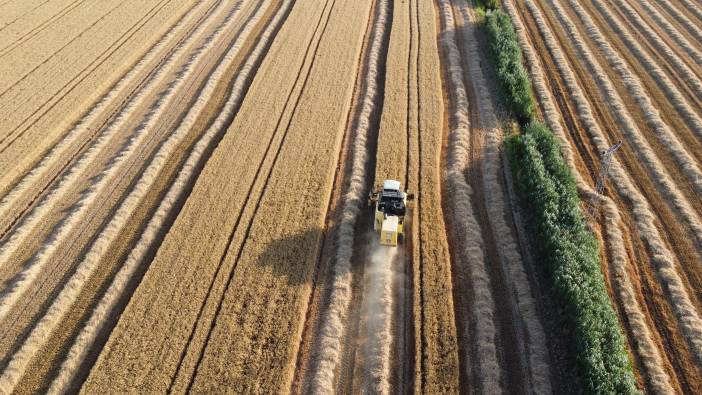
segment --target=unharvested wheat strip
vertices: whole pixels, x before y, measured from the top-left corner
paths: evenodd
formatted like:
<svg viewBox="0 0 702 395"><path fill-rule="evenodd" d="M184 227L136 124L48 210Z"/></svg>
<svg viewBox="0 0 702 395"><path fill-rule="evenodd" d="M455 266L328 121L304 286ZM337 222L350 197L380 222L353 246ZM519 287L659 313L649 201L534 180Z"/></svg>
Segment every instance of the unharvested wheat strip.
<svg viewBox="0 0 702 395"><path fill-rule="evenodd" d="M617 207L609 197L604 197L604 201L607 241L610 246L613 256L610 262L618 275L616 279L616 288L629 323L632 329L636 350L643 363L644 368L654 391L660 394L668 394L672 393L669 376L663 368L663 362L658 346L654 340L649 328L632 284L626 271L628 260L621 230L621 220ZM526 34L524 26L512 3L508 1L504 4L515 26L523 52L530 70L531 79L543 111L547 123L551 129L560 140L563 155L571 170L580 191L588 199L595 199L599 197L592 188L585 182L576 165L573 151L563 128L561 116L555 105L555 102L545 82L545 74L530 42Z"/></svg>
<svg viewBox="0 0 702 395"><path fill-rule="evenodd" d="M86 138L86 134L95 121L104 115L109 108L113 105L119 94L135 81L145 70L147 66L159 56L164 48L181 33L183 29L194 21L199 16L200 12L207 4L203 3L192 10L167 32L128 73L121 78L97 103L62 139L41 161L41 162L19 181L0 201L0 219L14 214L18 200L24 196L30 189L38 184L47 173L68 156L68 152L76 142ZM168 73L161 73L164 77ZM143 87L146 89L152 85Z"/></svg>
<svg viewBox="0 0 702 395"><path fill-rule="evenodd" d="M315 394L333 393L336 371L339 365L342 349L342 341L351 294L351 259L356 224L362 203L365 201L365 195L368 185L366 167L368 153L366 148L371 116L375 108L378 92L377 93L378 65L381 55L382 40L387 28L388 0L380 0L377 6L379 10L373 26L368 62L368 70L361 108L354 134L351 173L348 189L343 198L343 205L336 237L336 247L332 273L331 290L328 306L322 319L319 338L314 346L311 377L308 390Z"/></svg>
<svg viewBox="0 0 702 395"><path fill-rule="evenodd" d="M702 139L702 121L698 115L683 96L679 90L658 65L656 61L652 59L639 43L638 39L632 36L631 32L621 21L617 19L609 9L609 7L599 0L594 0L593 3L615 31L619 33L624 42L633 52L641 62L653 76L658 84L666 93L669 97L673 105L683 116L693 131L697 134L698 138ZM592 20L585 13L580 5L577 4L573 6L581 9L578 12L592 24ZM698 83L700 82L694 75L690 75L685 79L689 80L694 78ZM701 87L700 94L702 94L702 84L698 84ZM596 30L597 34L601 35L600 31Z"/></svg>
<svg viewBox="0 0 702 395"><path fill-rule="evenodd" d="M104 189L108 186L125 162L131 157L151 131L156 125L160 117L166 110L182 86L188 79L198 65L207 60L208 51L213 48L228 27L234 24L234 15L240 11L240 2L229 13L222 24L218 27L192 55L179 78L168 88L166 92L152 108L147 117L139 127L136 133L124 148L110 163L109 167L103 170L97 182L90 186L88 190L74 206L74 208L53 233L49 239L15 278L11 287L4 291L0 299L0 321L4 318L42 271L44 267L51 259L52 255L74 228L80 223L90 206Z"/></svg>
<svg viewBox="0 0 702 395"><path fill-rule="evenodd" d="M649 3L649 0L637 0L638 3L644 8L647 13L655 22L659 26L674 40L676 44L686 51L689 56L698 64L702 64L702 53L698 50L673 26L656 10L654 6ZM624 3L628 0L617 0L617 3Z"/></svg>
<svg viewBox="0 0 702 395"><path fill-rule="evenodd" d="M72 381L96 338L103 328L107 318L112 312L118 300L123 294L128 283L137 268L144 263L145 255L162 229L167 216L172 210L188 184L193 177L196 166L201 162L204 153L217 135L221 134L229 118L234 116L233 111L242 101L246 86L254 67L263 57L265 48L271 39L275 30L282 20L292 1L287 0L282 5L261 36L256 46L239 72L233 85L231 93L220 114L197 143L180 172L124 264L117 274L109 287L71 347L59 371L48 392L52 394L64 393ZM260 20L260 16L255 17Z"/></svg>
<svg viewBox="0 0 702 395"><path fill-rule="evenodd" d="M255 15L248 21L234 44L209 78L204 89L179 126L161 147L133 189L95 241L76 271L53 302L46 314L35 326L27 339L11 359L0 379L0 387L12 390L24 373L30 361L50 337L51 333L71 307L100 262L109 251L111 245L123 229L132 214L157 178L172 153L178 146L207 104L209 99L223 75L231 65L252 29L258 22L266 11L268 4L259 7ZM202 154L214 136L221 130L234 107L241 99L243 80L239 77L225 108L197 144L176 181L166 197L164 206L169 208L177 198ZM147 250L140 242L129 258L130 260ZM156 223L162 221L164 214L155 216Z"/></svg>
<svg viewBox="0 0 702 395"><path fill-rule="evenodd" d="M523 332L517 336L524 335L524 358L529 376L531 391L538 394L547 394L552 392L545 332L537 314L536 304L518 246L504 215L509 210L500 181L502 172L499 149L503 142L502 132L490 98L490 93L481 64L481 56L476 35L477 23L474 13L470 11L467 1L454 1L460 10L464 20L470 25L463 29L464 41L467 51L464 57L468 62L468 70L475 92L477 110L480 116L485 140L482 169L488 218L494 234L499 235L496 240L498 252L509 286L516 317L520 319Z"/></svg>
<svg viewBox="0 0 702 395"><path fill-rule="evenodd" d="M588 14L577 1L570 0L571 5L583 23L589 36L604 54L614 68L622 77L624 84L645 115L647 123L652 127L663 144L673 155L699 193L702 193L702 174L695 159L691 157L670 128L662 119L659 112L654 106L639 77L630 69L628 65L614 49ZM651 70L664 84L667 92L675 95L674 101L680 104L685 114L693 117L694 132L702 139L702 122L686 103L681 94L654 63L650 62L647 66L655 67ZM559 3L551 1L560 18L569 18ZM574 26L570 19L566 19L570 31L578 32L570 28Z"/></svg>
<svg viewBox="0 0 702 395"><path fill-rule="evenodd" d="M689 202L676 186L665 167L649 144L628 111L612 82L600 65L573 23L558 2L549 0L550 5L557 15L574 45L593 74L610 106L616 115L624 133L628 137L632 147L645 159L644 164L654 175L654 181L660 186L661 190L677 210L682 221L686 223L691 230L698 245L702 245L702 221L692 207ZM650 100L641 92L638 97L642 102L649 101L647 106L642 108L647 114L648 121L656 123L658 127L657 135L683 168L683 172L690 180L698 192L702 194L702 174L697 167L695 162L683 148L672 133L663 123L651 118L657 118L657 110L650 105ZM631 88L638 88L634 76L627 72L622 65L624 83ZM613 52L611 48L603 44L601 49ZM530 0L528 4L533 4Z"/></svg>
<svg viewBox="0 0 702 395"><path fill-rule="evenodd" d="M7 54L14 52L13 56L5 58L0 65L0 99L0 111L8 111L7 105L13 102L13 88L19 84L44 64L48 63L53 58L58 59L65 49L72 43L79 39L98 25L115 17L123 6L127 8L129 3L135 3L134 0L127 0L123 2L117 2L113 0L109 0L102 2L88 2L86 7L73 14L68 18L48 31L43 32L43 36L51 36L52 42L42 40L38 37L30 43L32 50L21 47L7 53L0 53L2 58Z"/></svg>
<svg viewBox="0 0 702 395"><path fill-rule="evenodd" d="M690 35L694 37L698 42L698 43L702 43L702 30L686 16L675 7L671 3L669 0L658 0L657 2L662 5L673 18L683 27L688 31Z"/></svg>
<svg viewBox="0 0 702 395"><path fill-rule="evenodd" d="M56 5L61 8L52 13L52 8L46 7L38 12L34 10L13 21L13 22L0 28L0 32L4 31L3 36L0 42L0 58L4 57L6 54L38 34L71 11L84 3L82 0L70 0L63 3L54 3L51 5ZM12 28L8 31L5 30L16 23L15 28ZM42 16L47 16L43 20ZM45 15L46 11L50 14ZM68 3L64 7L64 3Z"/></svg>
<svg viewBox="0 0 702 395"><path fill-rule="evenodd" d="M447 78L451 99L451 122L448 139L447 172L448 189L452 197L451 203L454 219L454 236L457 241L457 261L453 264L466 267L458 270L469 272L472 315L472 323L475 333L470 336L475 343L473 348L475 355L470 357L476 361L478 367L474 381L483 393L501 393L501 371L498 361L495 342L496 332L494 317L494 300L490 286L490 280L486 270L482 236L471 205L472 191L465 178L470 158L470 125L468 97L464 84L460 53L456 43L454 18L449 0L440 0L438 4L443 28L441 40L444 47L447 64Z"/></svg>
<svg viewBox="0 0 702 395"><path fill-rule="evenodd" d="M179 48L173 53L163 67L164 72L155 73L137 96L132 97L118 116L101 134L90 148L69 168L49 194L42 199L19 224L0 246L0 265L4 264L17 250L25 239L30 237L33 230L79 179L80 177L100 155L104 149L119 132L123 129L131 114L135 109L142 105L150 93L170 76L168 72L191 48L205 32L209 24L202 24L187 40L180 44ZM144 127L139 127L132 136L133 141L141 140L148 130ZM155 107L150 115L152 120L157 112L162 112L167 106ZM226 5L222 4L213 12L213 19L224 9ZM174 94L176 86L182 83L182 79L171 86L169 92ZM166 95L164 95L159 102L165 102ZM191 56L190 67L195 57ZM4 210L9 209L3 205Z"/></svg>
<svg viewBox="0 0 702 395"><path fill-rule="evenodd" d="M652 254L652 261L671 300L672 305L691 349L698 361L702 364L702 321L690 299L676 269L675 258L662 239L655 223L657 218L652 212L650 205L637 189L631 179L616 158L611 165L611 178L616 188L623 197L630 201L633 208L632 214L640 235L646 242ZM602 151L607 149L611 144L604 135L594 116L591 106L579 85L573 72L550 28L540 10L531 0L524 0L529 9L563 78L575 104L580 118L598 149Z"/></svg>
<svg viewBox="0 0 702 395"><path fill-rule="evenodd" d="M702 97L702 82L700 78L662 38L656 33L655 29L651 28L637 12L625 1L620 4L622 10L632 21L636 26L635 33L644 35L667 59L670 62L674 65L678 72L699 97ZM607 4L597 6L602 12L602 8L609 10L610 6ZM624 21L614 22L621 24Z"/></svg>

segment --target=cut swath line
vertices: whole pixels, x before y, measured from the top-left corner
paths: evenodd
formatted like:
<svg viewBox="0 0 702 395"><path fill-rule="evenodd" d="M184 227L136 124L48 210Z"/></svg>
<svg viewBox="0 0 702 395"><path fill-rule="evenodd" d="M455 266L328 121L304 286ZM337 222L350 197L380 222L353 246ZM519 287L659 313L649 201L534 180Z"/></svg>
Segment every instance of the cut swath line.
<svg viewBox="0 0 702 395"><path fill-rule="evenodd" d="M635 186L630 177L616 158L611 165L611 179L621 195L630 201L633 208L633 218L639 233L651 251L653 266L657 269L663 285L670 298L672 306L676 314L690 347L698 361L702 361L702 321L693 305L676 268L675 258L664 242L656 225L656 217L653 213L650 205ZM576 77L544 17L539 8L530 0L526 0L525 4L529 9L565 82L573 100L577 107L579 117L599 150L605 150L612 144L606 138L597 122L592 109L577 81Z"/></svg>
<svg viewBox="0 0 702 395"><path fill-rule="evenodd" d="M77 337L48 392L54 394L62 393L68 388L75 377L82 362L87 356L91 346L105 326L118 301L125 291L135 271L143 264L150 247L156 240L159 233L163 228L169 215L176 207L188 185L196 175L196 170L206 158L202 155L209 151L218 140L235 115L234 112L241 102L256 71L266 52L272 38L276 33L292 2L288 0L281 7L260 38L255 48L238 74L230 96L221 113L198 142L144 231L135 247L96 307L90 318Z"/></svg>
<svg viewBox="0 0 702 395"><path fill-rule="evenodd" d="M237 3L227 14L222 24L206 38L204 42L191 56L176 80L172 82L165 92L153 106L134 134L118 154L110 162L107 168L103 169L98 178L81 197L74 207L58 228L53 232L49 239L15 278L12 284L0 297L0 320L4 319L15 304L28 289L50 260L53 254L70 234L73 229L80 224L88 209L95 201L99 195L110 183L122 167L139 147L143 140L149 136L149 132L156 126L161 115L167 111L170 103L177 95L181 88L199 65L209 61L208 52L225 33L226 29L234 25L237 20L233 16L239 12L241 3ZM1 256L12 253L21 245L22 235L30 234L33 227L25 226L22 233L13 235L3 249ZM60 186L51 192L47 198L51 204L60 200L65 190L60 187L70 188L70 183L79 177L72 171ZM32 215L34 221L40 221L51 208L50 204L38 206L37 212ZM202 32L206 27L202 25ZM78 162L86 166L85 162Z"/></svg>
<svg viewBox="0 0 702 395"><path fill-rule="evenodd" d="M366 148L370 122L377 101L378 79L378 65L381 56L380 52L387 27L388 1L380 0L377 6L379 11L374 24L368 61L368 69L360 113L357 120L352 149L352 160L350 180L348 190L343 198L341 215L336 237L336 248L332 271L331 290L327 308L323 312L318 338L313 346L312 374L309 380L307 391L320 394L333 392L335 381L335 373L341 360L342 342L348 308L351 298L351 258L353 251L355 228L361 206L365 200L367 185L366 163L368 159Z"/></svg>
<svg viewBox="0 0 702 395"><path fill-rule="evenodd" d="M26 210L18 210L18 202L24 195L38 184L46 174L60 162L64 160L72 145L84 138L85 134L89 132L93 123L100 119L109 108L117 99L118 95L137 79L157 57L161 52L196 17L200 10L191 10L188 17L184 17L165 34L130 71L117 82L97 103L62 139L41 161L38 165L19 181L0 201L0 218L8 217L11 213L18 217ZM159 74L164 75L168 73L158 73L173 63L165 61L172 59L173 51L177 50L185 37L174 48L157 66L132 94L130 100L145 89L151 88L157 79L154 75ZM196 23L197 27L214 8L214 3ZM64 170L75 159L74 155L60 168L59 173ZM57 175L49 180L51 181L34 196L37 196L45 190L52 181L56 179ZM4 236L9 229L0 230L0 239ZM86 144L90 143L96 136L91 136ZM8 226L14 225L14 220Z"/></svg>
<svg viewBox="0 0 702 395"><path fill-rule="evenodd" d="M12 389L18 383L32 359L49 338L51 333L71 307L80 294L85 284L97 268L101 260L110 250L110 246L118 236L141 201L157 180L161 170L206 106L221 77L232 64L254 25L258 22L266 9L261 7L257 14L250 19L233 45L214 71L210 76L204 89L179 126L164 143L137 183L118 209L113 217L98 236L83 260L78 266L75 273L65 285L44 316L35 326L27 339L12 357L7 367L0 378L0 387ZM191 163L196 163L215 134L220 130L229 114L223 112L202 138L193 152ZM235 100L230 100L229 106L230 112L239 97L235 95ZM189 178L190 172L184 172L183 180ZM176 180L179 186L186 184Z"/></svg>

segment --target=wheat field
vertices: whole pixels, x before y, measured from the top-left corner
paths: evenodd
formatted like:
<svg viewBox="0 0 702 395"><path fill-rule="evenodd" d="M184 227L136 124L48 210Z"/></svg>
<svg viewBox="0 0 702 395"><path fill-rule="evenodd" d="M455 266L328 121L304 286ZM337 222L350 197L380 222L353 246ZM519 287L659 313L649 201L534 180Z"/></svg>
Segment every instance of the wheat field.
<svg viewBox="0 0 702 395"><path fill-rule="evenodd" d="M63 393L524 393L580 393L584 387L569 332L562 326L565 314L528 228L503 143L518 127L504 100L484 25L487 1L445 0L104 0L0 0L0 394ZM595 214L585 218L598 243L602 274L624 338L638 388L644 393L702 393L702 17L702 5L692 0L506 0L496 3L512 21L537 104L534 114L553 131L575 182L584 211L595 201ZM397 180L412 197L398 247L380 246L367 197L387 179ZM602 193L596 191L602 151L621 139Z"/></svg>

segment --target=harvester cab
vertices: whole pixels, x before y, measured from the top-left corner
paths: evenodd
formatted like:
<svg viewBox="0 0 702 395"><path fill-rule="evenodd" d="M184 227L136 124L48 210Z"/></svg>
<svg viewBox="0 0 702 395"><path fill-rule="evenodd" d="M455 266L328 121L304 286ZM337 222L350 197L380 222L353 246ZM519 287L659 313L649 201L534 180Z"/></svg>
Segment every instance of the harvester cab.
<svg viewBox="0 0 702 395"><path fill-rule="evenodd" d="M369 198L369 205L374 207L374 230L379 232L380 240L381 245L396 246L400 237L403 233L405 225L405 219L408 203L414 199L414 195L401 191L401 182L394 180L384 180L381 191L371 191Z"/></svg>

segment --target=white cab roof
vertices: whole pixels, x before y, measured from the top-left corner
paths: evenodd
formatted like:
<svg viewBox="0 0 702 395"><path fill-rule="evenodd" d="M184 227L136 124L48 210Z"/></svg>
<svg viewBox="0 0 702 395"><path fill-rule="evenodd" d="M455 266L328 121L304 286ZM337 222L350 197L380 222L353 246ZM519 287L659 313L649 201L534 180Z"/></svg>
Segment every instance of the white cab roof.
<svg viewBox="0 0 702 395"><path fill-rule="evenodd" d="M383 183L383 189L386 190L393 190L400 191L400 189L401 185L399 181L395 180L385 180Z"/></svg>

